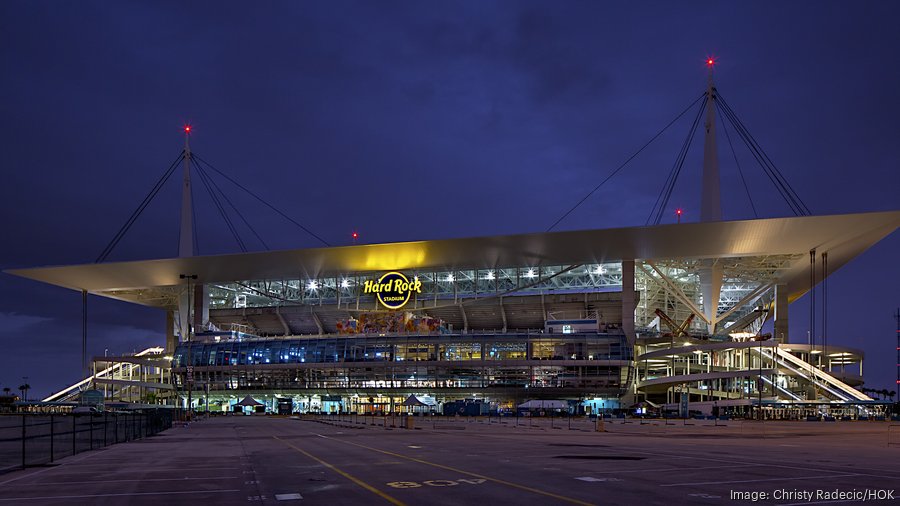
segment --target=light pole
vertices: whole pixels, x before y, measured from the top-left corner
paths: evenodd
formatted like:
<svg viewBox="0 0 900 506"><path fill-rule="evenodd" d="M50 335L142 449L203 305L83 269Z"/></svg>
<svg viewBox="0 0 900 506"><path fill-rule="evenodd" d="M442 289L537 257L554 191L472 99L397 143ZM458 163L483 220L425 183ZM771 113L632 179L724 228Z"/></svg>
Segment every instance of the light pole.
<svg viewBox="0 0 900 506"><path fill-rule="evenodd" d="M762 371L763 367L762 342L760 339L759 360L759 374L757 383L758 395L759 402L758 403L758 417L761 422L763 420L762 407L762 398L763 376Z"/></svg>
<svg viewBox="0 0 900 506"><path fill-rule="evenodd" d="M192 400L193 378L193 368L191 352L192 344L192 330L193 326L191 320L191 316L193 303L192 299L193 285L192 281L198 279L196 274L189 275L185 274L181 274L179 279L185 279L188 286L188 298L186 311L188 317L182 320L187 322L187 328L182 330L187 343L186 385L188 389L187 409L187 417L188 421L192 421Z"/></svg>

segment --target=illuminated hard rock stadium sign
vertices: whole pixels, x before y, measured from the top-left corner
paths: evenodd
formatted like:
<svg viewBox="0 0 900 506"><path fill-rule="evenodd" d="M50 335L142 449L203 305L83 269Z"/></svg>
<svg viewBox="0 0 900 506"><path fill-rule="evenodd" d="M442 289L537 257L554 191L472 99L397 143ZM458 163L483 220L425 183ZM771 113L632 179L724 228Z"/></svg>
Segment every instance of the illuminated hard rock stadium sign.
<svg viewBox="0 0 900 506"><path fill-rule="evenodd" d="M363 294L370 294L374 293L378 301L385 307L389 309L399 309L406 305L411 298L413 293L421 293L422 282L417 279L411 281L403 274L399 272L389 272L382 275L377 281L373 280L365 280Z"/></svg>

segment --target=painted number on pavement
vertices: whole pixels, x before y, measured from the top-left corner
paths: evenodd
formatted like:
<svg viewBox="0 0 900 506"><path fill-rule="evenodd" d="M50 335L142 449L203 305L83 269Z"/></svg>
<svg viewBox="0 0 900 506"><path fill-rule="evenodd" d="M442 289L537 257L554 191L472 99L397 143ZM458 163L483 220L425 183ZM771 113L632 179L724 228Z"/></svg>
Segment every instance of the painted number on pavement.
<svg viewBox="0 0 900 506"><path fill-rule="evenodd" d="M419 488L423 486L438 487L444 487L455 486L461 484L469 484L474 485L483 483L487 480L476 478L474 479L440 480L428 480L421 482L399 481L385 483L390 487L403 489L408 488Z"/></svg>

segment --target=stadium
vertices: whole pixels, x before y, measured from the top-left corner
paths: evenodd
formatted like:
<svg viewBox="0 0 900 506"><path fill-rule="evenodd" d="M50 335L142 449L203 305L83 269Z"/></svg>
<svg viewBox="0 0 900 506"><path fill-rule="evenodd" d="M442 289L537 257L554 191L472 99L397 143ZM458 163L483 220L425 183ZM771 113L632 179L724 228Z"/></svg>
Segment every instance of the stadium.
<svg viewBox="0 0 900 506"><path fill-rule="evenodd" d="M863 352L814 340L801 344L789 342L789 305L899 226L900 211L811 217L800 202L794 217L722 221L715 138L716 105L728 112L710 81L694 123L707 111L701 222L636 227L274 251L192 257L191 167L198 163L188 144L168 174L183 161L184 183L180 253L178 258L13 270L13 274L88 294L156 308L167 313L166 343L131 356L93 357L87 378L43 400L49 403L79 400L85 391L101 392L106 403L179 406L201 411L228 412L257 404L268 412L332 412L387 413L430 411L453 413L513 412L535 406L576 413L620 412L723 413L789 418L822 414L858 417L880 413L884 406L863 393Z"/></svg>

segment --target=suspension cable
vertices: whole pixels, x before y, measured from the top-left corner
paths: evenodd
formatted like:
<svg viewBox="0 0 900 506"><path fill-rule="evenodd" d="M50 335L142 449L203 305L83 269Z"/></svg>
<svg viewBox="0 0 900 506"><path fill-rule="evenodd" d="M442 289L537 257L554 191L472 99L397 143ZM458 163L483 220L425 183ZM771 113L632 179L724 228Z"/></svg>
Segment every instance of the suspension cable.
<svg viewBox="0 0 900 506"><path fill-rule="evenodd" d="M636 157L648 146L660 136L689 110L699 101L706 96L705 92L692 102L687 107L643 145L597 185L585 196L551 225L546 231L549 232L552 230L570 214L596 192L602 186L607 182Z"/></svg>
<svg viewBox="0 0 900 506"><path fill-rule="evenodd" d="M260 242L266 250L271 249L235 205L228 197L217 183L214 178L209 175L200 165L195 163L195 167L204 174L204 175L221 197L221 199L225 201L234 212Z"/></svg>
<svg viewBox="0 0 900 506"><path fill-rule="evenodd" d="M193 246L193 254L200 255L199 237L198 226L196 211L196 201L194 193L194 185L191 185L191 204L192 224Z"/></svg>
<svg viewBox="0 0 900 506"><path fill-rule="evenodd" d="M238 232L215 192L213 190L204 172L198 171L201 181L206 189L219 213L225 222L227 227L238 244L242 252L246 252L247 250L245 245Z"/></svg>
<svg viewBox="0 0 900 506"><path fill-rule="evenodd" d="M119 230L96 259L94 263L100 263L106 260L106 259L142 213L159 192L172 174L177 166L184 158L184 151L182 151L176 159L164 173L139 205L133 212L125 223Z"/></svg>
<svg viewBox="0 0 900 506"><path fill-rule="evenodd" d="M312 231L298 222L263 199L255 193L245 187L215 167L211 164L195 154L192 154L192 158L200 162L226 179L230 182L250 195L307 233L322 243L326 246L331 246L330 244Z"/></svg>
<svg viewBox="0 0 900 506"><path fill-rule="evenodd" d="M703 102L694 121L684 145L680 160L677 164L677 169L672 179L671 184L660 207L659 207L657 216L654 223L658 225L661 221L664 213L674 189L678 178L682 170L693 139L701 120L706 107L707 102Z"/></svg>
<svg viewBox="0 0 900 506"><path fill-rule="evenodd" d="M762 156L753 144L745 136L737 124L731 112L726 109L724 105L721 109L724 117L730 121L741 139L749 149L752 155L770 181L788 205L794 215L800 215L799 210L786 193L784 188L780 184L765 162Z"/></svg>
<svg viewBox="0 0 900 506"><path fill-rule="evenodd" d="M811 212L784 176L777 168L771 159L752 135L740 119L722 96L718 92L716 98L723 107L722 108L724 113L754 154L757 160L770 175L770 179L777 181L776 185L789 204L797 215L809 216Z"/></svg>
<svg viewBox="0 0 900 506"><path fill-rule="evenodd" d="M682 169L691 144L707 104L705 99L701 104L684 140L672 168L648 218L646 224L649 225L653 219L653 223L658 225L661 221L665 209L673 192L676 183Z"/></svg>
<svg viewBox="0 0 900 506"><path fill-rule="evenodd" d="M737 168L755 219L759 217L752 198L740 164L737 157L732 141L721 112L717 109L719 115L723 130L724 131Z"/></svg>

